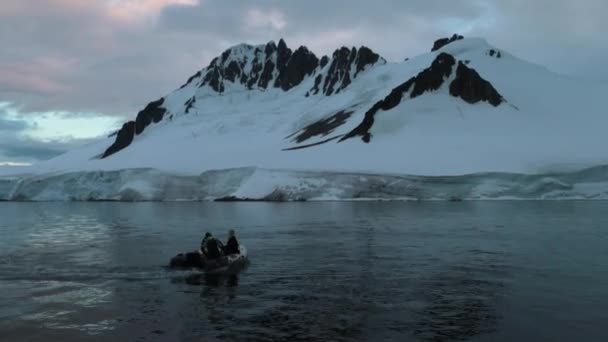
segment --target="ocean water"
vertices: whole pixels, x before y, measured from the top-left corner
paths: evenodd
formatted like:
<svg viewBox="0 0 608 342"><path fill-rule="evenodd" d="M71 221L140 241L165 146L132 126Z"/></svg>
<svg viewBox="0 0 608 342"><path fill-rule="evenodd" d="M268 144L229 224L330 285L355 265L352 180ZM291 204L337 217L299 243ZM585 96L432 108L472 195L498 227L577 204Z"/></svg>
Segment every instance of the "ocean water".
<svg viewBox="0 0 608 342"><path fill-rule="evenodd" d="M0 203L0 341L7 341L361 341L608 341L608 290L608 202L576 202L505 201L501 202L381 202L259 203ZM172 255L196 249L204 232L210 231L224 240L228 228L236 229L238 239L249 249L250 265L236 276L209 276L193 270L175 271L165 267Z"/></svg>

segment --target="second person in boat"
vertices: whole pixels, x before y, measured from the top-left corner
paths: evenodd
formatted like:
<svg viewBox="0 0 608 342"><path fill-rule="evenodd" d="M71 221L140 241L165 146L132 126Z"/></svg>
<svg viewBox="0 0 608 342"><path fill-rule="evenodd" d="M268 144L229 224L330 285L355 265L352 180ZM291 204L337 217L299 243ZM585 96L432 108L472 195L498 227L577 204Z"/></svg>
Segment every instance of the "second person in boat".
<svg viewBox="0 0 608 342"><path fill-rule="evenodd" d="M239 249L239 244L235 236L235 231L231 228L228 233L228 239L226 245L224 249L225 254L237 254L240 252Z"/></svg>

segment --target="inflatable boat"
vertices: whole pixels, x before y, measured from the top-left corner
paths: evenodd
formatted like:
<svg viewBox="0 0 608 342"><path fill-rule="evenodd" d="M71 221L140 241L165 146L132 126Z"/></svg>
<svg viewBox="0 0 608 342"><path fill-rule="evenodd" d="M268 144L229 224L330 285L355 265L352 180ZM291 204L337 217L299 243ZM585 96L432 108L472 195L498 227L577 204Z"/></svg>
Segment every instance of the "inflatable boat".
<svg viewBox="0 0 608 342"><path fill-rule="evenodd" d="M169 265L170 268L181 269L195 268L200 269L208 273L236 273L246 266L248 262L247 254L247 250L244 245L239 245L239 253L225 255L215 259L209 260L197 251L185 253L180 253L171 259Z"/></svg>

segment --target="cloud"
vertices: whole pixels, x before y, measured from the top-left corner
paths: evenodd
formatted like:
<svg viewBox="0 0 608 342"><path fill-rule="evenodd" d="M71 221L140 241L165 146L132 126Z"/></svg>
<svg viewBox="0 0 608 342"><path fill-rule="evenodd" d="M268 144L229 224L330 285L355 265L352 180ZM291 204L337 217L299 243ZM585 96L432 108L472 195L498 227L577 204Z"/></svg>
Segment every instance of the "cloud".
<svg viewBox="0 0 608 342"><path fill-rule="evenodd" d="M65 151L60 148L57 145L53 146L21 136L21 134L29 129L32 129L35 125L23 119L17 119L9 117L6 106L0 106L0 162L9 161L15 159L21 161L27 161L47 159L57 155Z"/></svg>
<svg viewBox="0 0 608 342"><path fill-rule="evenodd" d="M602 43L608 26L602 15L608 11L608 2L601 0L588 0L583 3L563 0L511 1L487 0L352 1L323 0L297 1L269 0L252 1L194 0L41 0L33 1L10 0L0 2L0 39L7 48L0 50L0 101L10 101L24 107L24 112L57 111L83 113L95 112L122 117L131 117L148 102L173 90L227 47L241 42L262 43L284 37L290 46L306 45L318 54L328 54L340 46L367 45L388 59L397 61L429 50L436 38L457 32L470 36L482 36L498 47L557 71L599 79L608 79L608 70L602 66L608 55L608 47Z"/></svg>
<svg viewBox="0 0 608 342"><path fill-rule="evenodd" d="M129 22L145 20L151 16L156 16L163 8L174 5L194 6L198 4L198 0L120 0L107 2L107 12L110 17L113 18Z"/></svg>
<svg viewBox="0 0 608 342"><path fill-rule="evenodd" d="M16 120L3 118L1 112L0 114L0 134L4 134L23 131L31 127L31 124L24 120Z"/></svg>
<svg viewBox="0 0 608 342"><path fill-rule="evenodd" d="M13 163L30 163L52 158L73 149L96 140L97 136L89 129L88 137L83 131L79 136L74 136L60 132L56 134L47 131L54 125L60 125L67 126L74 119L71 115L63 113L23 113L9 103L0 102L0 164ZM97 123L101 118L89 118L85 119Z"/></svg>
<svg viewBox="0 0 608 342"><path fill-rule="evenodd" d="M2 154L9 159L18 158L22 160L31 161L45 160L59 155L67 151L67 146L54 143L42 143L30 140L31 141L21 141L19 145L7 145L2 148Z"/></svg>

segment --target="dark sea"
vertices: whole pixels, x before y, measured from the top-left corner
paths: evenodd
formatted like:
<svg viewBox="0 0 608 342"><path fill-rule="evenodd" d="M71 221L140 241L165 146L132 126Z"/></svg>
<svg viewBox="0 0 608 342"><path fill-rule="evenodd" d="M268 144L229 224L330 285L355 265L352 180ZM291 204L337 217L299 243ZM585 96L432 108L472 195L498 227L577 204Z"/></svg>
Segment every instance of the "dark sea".
<svg viewBox="0 0 608 342"><path fill-rule="evenodd" d="M474 202L350 202L269 203L0 203L0 342L10 341L608 341L608 202L478 201ZM179 252L196 250L203 235L208 230L224 240L231 227L248 250L250 265L237 275L206 275L195 270L177 271L166 268L170 258Z"/></svg>

